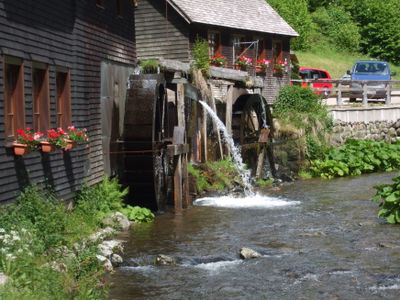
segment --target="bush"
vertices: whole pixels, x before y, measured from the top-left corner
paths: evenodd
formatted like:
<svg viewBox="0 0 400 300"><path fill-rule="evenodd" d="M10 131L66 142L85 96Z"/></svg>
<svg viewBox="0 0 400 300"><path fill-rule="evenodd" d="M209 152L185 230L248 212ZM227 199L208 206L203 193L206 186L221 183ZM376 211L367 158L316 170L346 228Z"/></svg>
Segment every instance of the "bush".
<svg viewBox="0 0 400 300"><path fill-rule="evenodd" d="M220 191L232 187L234 181L241 181L238 173L236 168L231 160L227 159L213 162L210 161L205 164L199 165L200 166L189 165L188 172L196 179L197 191L202 192L208 190L215 190Z"/></svg>
<svg viewBox="0 0 400 300"><path fill-rule="evenodd" d="M195 41L193 49L194 67L198 70L202 71L203 74L207 74L209 70L209 53L208 42L205 40L198 37L197 37Z"/></svg>
<svg viewBox="0 0 400 300"><path fill-rule="evenodd" d="M15 203L0 208L0 271L13 279L0 290L2 299L101 299L106 297L106 289L101 286L100 279L103 273L103 269L96 256L98 250L97 245L88 242L77 252L72 246L97 228L101 217L110 212L123 209L122 201L128 190L121 190L121 185L114 179L104 178L102 182L92 187L85 186L79 194L77 204L73 210L67 210L64 203L60 201L50 192L40 189L36 186L29 186L20 194ZM55 267L59 267L62 271L56 271Z"/></svg>
<svg viewBox="0 0 400 300"><path fill-rule="evenodd" d="M380 185L375 187L377 191L375 195L372 200L379 203L380 209L377 215L386 219L388 223L393 224L400 223L400 176L393 178L394 184L386 184Z"/></svg>
<svg viewBox="0 0 400 300"><path fill-rule="evenodd" d="M54 246L58 246L65 243L65 237L63 234L65 230L67 222L67 216L64 205L58 201L51 192L41 190L36 186L28 186L20 195L17 199L15 204L10 206L1 212L0 223L1 228L9 230L15 229L18 226L28 229L42 242L44 247L47 248Z"/></svg>
<svg viewBox="0 0 400 300"><path fill-rule="evenodd" d="M159 61L156 59L146 59L148 60L144 60L140 61L140 67L142 68L142 72L145 74L153 74L158 72L159 66Z"/></svg>
<svg viewBox="0 0 400 300"><path fill-rule="evenodd" d="M298 86L285 86L280 91L273 108L273 113L275 117L298 128L304 128L308 134L313 128L318 127L330 128L332 125L332 120L328 113L326 106L322 105L321 99L309 88L305 88Z"/></svg>

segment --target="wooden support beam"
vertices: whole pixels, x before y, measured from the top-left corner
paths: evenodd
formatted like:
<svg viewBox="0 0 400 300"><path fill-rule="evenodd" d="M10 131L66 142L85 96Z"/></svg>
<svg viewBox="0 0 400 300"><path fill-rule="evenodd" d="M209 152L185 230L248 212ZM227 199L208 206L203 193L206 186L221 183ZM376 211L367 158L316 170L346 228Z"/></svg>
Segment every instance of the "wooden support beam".
<svg viewBox="0 0 400 300"><path fill-rule="evenodd" d="M185 154L189 152L189 144L179 144L177 145L175 144L171 145L167 145L167 149L168 153L171 157Z"/></svg>
<svg viewBox="0 0 400 300"><path fill-rule="evenodd" d="M178 125L179 127L183 127L185 130L185 107L184 88L184 84L180 83L178 83L177 86L176 98L177 102L177 109Z"/></svg>
<svg viewBox="0 0 400 300"><path fill-rule="evenodd" d="M175 157L174 158L174 210L175 214L182 214L183 205L181 204L183 203L182 198L182 161L181 156L177 156Z"/></svg>
<svg viewBox="0 0 400 300"><path fill-rule="evenodd" d="M261 144L261 148L258 154L257 166L256 171L256 177L257 179L261 179L263 175L263 169L265 157L266 151L266 146L265 144Z"/></svg>
<svg viewBox="0 0 400 300"><path fill-rule="evenodd" d="M234 87L231 85L229 85L227 89L226 108L226 116L225 116L227 132L231 135L232 133L232 116L233 98L233 91Z"/></svg>

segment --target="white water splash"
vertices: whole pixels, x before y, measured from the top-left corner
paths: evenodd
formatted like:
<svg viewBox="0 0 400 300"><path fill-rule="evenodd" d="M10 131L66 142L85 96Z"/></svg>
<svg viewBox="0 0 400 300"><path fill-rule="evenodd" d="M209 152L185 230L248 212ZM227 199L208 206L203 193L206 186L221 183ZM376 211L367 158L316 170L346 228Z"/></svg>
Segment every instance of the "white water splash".
<svg viewBox="0 0 400 300"><path fill-rule="evenodd" d="M199 101L201 105L205 108L207 112L216 124L217 128L221 131L223 135L223 139L227 144L232 155L233 161L242 179L244 186L244 192L246 196L254 195L252 187L250 183L250 171L246 169L241 156L239 148L235 146L232 136L228 132L226 127L213 110L203 101Z"/></svg>
<svg viewBox="0 0 400 300"><path fill-rule="evenodd" d="M243 262L240 260L235 260L233 261L222 261L218 262L204 263L196 265L195 267L201 269L209 271L209 272L214 274L218 272L219 271L232 267L233 267Z"/></svg>
<svg viewBox="0 0 400 300"><path fill-rule="evenodd" d="M271 208L287 206L297 205L301 203L298 201L289 201L281 199L274 197L269 197L256 194L256 195L246 197L236 198L230 196L216 197L207 197L198 199L194 201L194 205L199 206L225 207L228 208Z"/></svg>

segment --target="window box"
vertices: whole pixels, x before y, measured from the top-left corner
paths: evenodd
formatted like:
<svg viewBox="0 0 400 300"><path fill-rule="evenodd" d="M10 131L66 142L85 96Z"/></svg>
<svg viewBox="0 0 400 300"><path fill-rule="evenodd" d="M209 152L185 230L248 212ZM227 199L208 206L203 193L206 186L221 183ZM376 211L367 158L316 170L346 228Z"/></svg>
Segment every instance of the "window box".
<svg viewBox="0 0 400 300"><path fill-rule="evenodd" d="M70 140L66 140L66 146L62 149L65 151L69 151L76 147L77 143L76 141Z"/></svg>
<svg viewBox="0 0 400 300"><path fill-rule="evenodd" d="M43 153L47 153L54 152L56 148L55 145L50 143L46 141L41 141L40 146L41 146L41 150Z"/></svg>
<svg viewBox="0 0 400 300"><path fill-rule="evenodd" d="M22 156L29 153L30 151L30 150L29 146L25 144L21 144L16 142L15 141L12 145L14 151L14 155L18 156Z"/></svg>

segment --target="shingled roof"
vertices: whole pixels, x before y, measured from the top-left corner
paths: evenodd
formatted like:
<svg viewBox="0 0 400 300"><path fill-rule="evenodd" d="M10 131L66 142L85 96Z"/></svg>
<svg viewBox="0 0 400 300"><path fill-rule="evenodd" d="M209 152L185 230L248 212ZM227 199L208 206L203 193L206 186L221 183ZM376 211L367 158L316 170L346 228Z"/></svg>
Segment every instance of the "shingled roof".
<svg viewBox="0 0 400 300"><path fill-rule="evenodd" d="M198 23L239 29L292 36L298 36L298 33L264 0L167 0L182 16L188 23Z"/></svg>

